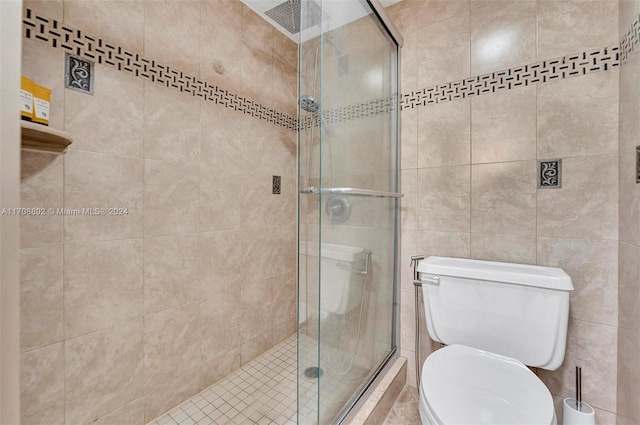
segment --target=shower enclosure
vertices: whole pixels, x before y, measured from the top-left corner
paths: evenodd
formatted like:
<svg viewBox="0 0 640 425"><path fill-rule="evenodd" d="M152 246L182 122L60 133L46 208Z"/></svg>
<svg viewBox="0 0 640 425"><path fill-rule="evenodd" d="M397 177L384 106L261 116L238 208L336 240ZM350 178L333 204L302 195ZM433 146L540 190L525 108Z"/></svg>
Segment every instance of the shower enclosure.
<svg viewBox="0 0 640 425"><path fill-rule="evenodd" d="M397 340L396 327L396 286L398 281L399 177L399 55L402 39L377 0L348 1L306 0L300 6L298 171L299 256L298 273L298 424L341 423L385 364L396 355Z"/></svg>

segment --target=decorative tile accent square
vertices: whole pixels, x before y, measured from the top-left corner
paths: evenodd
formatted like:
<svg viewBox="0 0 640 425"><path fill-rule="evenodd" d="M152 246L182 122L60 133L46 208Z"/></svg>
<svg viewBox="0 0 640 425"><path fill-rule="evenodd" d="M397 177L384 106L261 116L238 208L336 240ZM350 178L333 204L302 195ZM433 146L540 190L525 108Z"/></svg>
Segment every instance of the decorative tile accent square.
<svg viewBox="0 0 640 425"><path fill-rule="evenodd" d="M561 188L561 177L562 159L555 159L553 160L546 160L538 161L538 188L542 189L555 188Z"/></svg>
<svg viewBox="0 0 640 425"><path fill-rule="evenodd" d="M281 194L281 176L273 176L272 181L272 194Z"/></svg>
<svg viewBox="0 0 640 425"><path fill-rule="evenodd" d="M637 146L636 147L636 183L640 183L640 145L639 145Z"/></svg>
<svg viewBox="0 0 640 425"><path fill-rule="evenodd" d="M66 88L93 95L94 79L94 63L80 58L67 53L65 63L65 86Z"/></svg>

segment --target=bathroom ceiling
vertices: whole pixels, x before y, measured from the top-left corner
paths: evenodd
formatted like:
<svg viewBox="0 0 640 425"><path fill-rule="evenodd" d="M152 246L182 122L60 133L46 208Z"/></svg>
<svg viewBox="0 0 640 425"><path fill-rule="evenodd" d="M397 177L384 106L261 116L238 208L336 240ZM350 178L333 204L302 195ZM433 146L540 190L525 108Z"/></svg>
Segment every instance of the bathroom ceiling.
<svg viewBox="0 0 640 425"><path fill-rule="evenodd" d="M241 0L248 6L285 35L297 43L299 43L300 33L293 34L285 28L299 28L299 22L292 22L286 12L291 10L290 4L301 0ZM321 6L324 17L323 27L325 32L342 26L348 23L356 20L366 15L368 10L363 6L364 1L356 0L307 0L310 1L315 1L316 5ZM306 29L302 27L303 41L317 37L320 33L320 29L319 24ZM400 0L380 0L381 4L386 7ZM313 11L314 7L309 6L308 10Z"/></svg>

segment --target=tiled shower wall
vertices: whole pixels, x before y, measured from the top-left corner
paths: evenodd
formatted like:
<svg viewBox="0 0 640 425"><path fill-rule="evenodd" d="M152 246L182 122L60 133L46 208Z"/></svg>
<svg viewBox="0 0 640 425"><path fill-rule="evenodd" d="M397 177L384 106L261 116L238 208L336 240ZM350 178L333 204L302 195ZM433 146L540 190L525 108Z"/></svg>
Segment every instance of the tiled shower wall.
<svg viewBox="0 0 640 425"><path fill-rule="evenodd" d="M563 267L572 277L576 291L572 294L567 349L564 365L556 371L537 371L560 405L562 397L573 396L575 365L582 366L584 400L596 408L598 424L615 424L618 321L618 99L619 66L591 73L413 108L402 110L402 191L405 195L402 210L402 321L401 352L410 360L409 381L414 384L414 297L409 257L416 253L515 262ZM591 50L619 46L618 1L437 0L419 1L405 0L389 8L406 41L402 52L402 92L406 93L479 75ZM538 189L536 175L537 160L562 159L563 174L561 189ZM422 326L423 358L432 350Z"/></svg>
<svg viewBox="0 0 640 425"><path fill-rule="evenodd" d="M640 145L640 52L636 44L636 49L622 65L620 69L620 150L619 175L620 210L619 276L618 389L617 409L618 425L640 425L640 183L636 183L636 174L640 172L640 168L636 168L636 147ZM639 32L640 24L637 20L640 13L640 0L620 0L620 36L623 36L635 20Z"/></svg>
<svg viewBox="0 0 640 425"><path fill-rule="evenodd" d="M64 89L64 52L38 40L24 39L23 74L53 89L51 127L68 131L75 141L64 157L24 151L22 163L22 204L26 207L65 208L128 207L128 215L109 217L67 216L21 217L22 321L22 424L73 424L96 423L144 424L235 370L295 331L296 205L296 137L291 130L107 66L96 64L94 96ZM295 117L297 46L238 1L46 1L25 1L25 8L177 69ZM271 195L272 174L282 176L282 195Z"/></svg>

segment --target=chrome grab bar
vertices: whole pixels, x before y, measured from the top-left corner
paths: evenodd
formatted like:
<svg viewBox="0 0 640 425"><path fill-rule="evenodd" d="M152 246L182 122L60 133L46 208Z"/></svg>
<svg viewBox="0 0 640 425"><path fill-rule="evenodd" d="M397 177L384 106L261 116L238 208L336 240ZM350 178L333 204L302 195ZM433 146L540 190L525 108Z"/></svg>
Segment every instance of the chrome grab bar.
<svg viewBox="0 0 640 425"><path fill-rule="evenodd" d="M356 196L381 197L384 198L400 198L404 196L402 193L388 192L354 188L319 188L311 186L300 188L300 193L319 195L320 194L340 194Z"/></svg>

